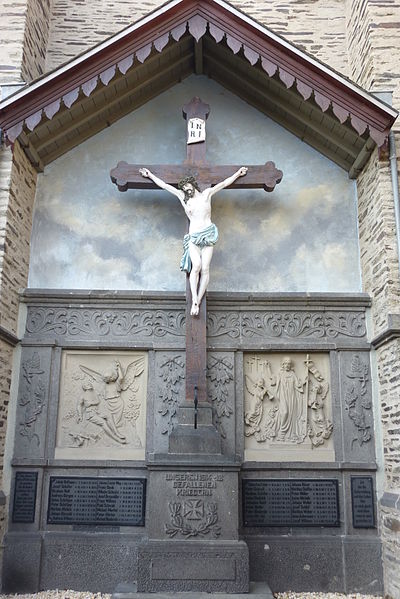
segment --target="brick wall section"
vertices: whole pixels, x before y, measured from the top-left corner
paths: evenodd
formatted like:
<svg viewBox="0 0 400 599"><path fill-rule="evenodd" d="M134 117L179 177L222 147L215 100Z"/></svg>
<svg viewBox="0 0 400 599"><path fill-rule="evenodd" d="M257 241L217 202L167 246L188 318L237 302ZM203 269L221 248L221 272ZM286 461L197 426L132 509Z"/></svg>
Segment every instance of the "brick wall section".
<svg viewBox="0 0 400 599"><path fill-rule="evenodd" d="M400 595L399 591L400 587L400 521L399 510L383 507L381 510L381 529L384 540L383 547L383 561L385 566L384 573L385 597L389 598L398 599Z"/></svg>
<svg viewBox="0 0 400 599"><path fill-rule="evenodd" d="M5 437L7 421L9 398L9 393L11 381L11 368L13 349L9 344L0 339L0 468L2 468L3 464ZM0 514L0 529L1 527L1 512Z"/></svg>
<svg viewBox="0 0 400 599"><path fill-rule="evenodd" d="M400 492L400 340L394 340L377 350L378 377L379 377L380 394L381 416L385 470L385 486L387 490Z"/></svg>
<svg viewBox="0 0 400 599"><path fill-rule="evenodd" d="M384 506L380 506L379 513L380 528L382 540L384 573L384 585L386 596L395 599L400 598L400 339L396 339L377 350L378 375L380 395L382 429L385 473L385 490L397 498L397 508Z"/></svg>
<svg viewBox="0 0 400 599"><path fill-rule="evenodd" d="M0 215L1 220L0 239L0 324L5 328L14 333L16 332L18 312L18 290L26 286L27 282L29 263L29 249L32 221L32 215L36 186L37 174L17 142L14 147L12 170L11 169L9 192L5 188L0 200Z"/></svg>
<svg viewBox="0 0 400 599"><path fill-rule="evenodd" d="M399 311L400 287L397 253L394 207L392 193L390 172L387 161L378 162L377 150L376 149L367 166L357 180L358 192L360 252L362 276L363 280L363 290L371 294L374 299L372 308L373 326L372 336L374 337L384 329L387 323L387 313Z"/></svg>
<svg viewBox="0 0 400 599"><path fill-rule="evenodd" d="M29 0L26 14L25 35L22 62L22 75L24 80L28 82L42 75L45 71L45 62L51 16L52 0Z"/></svg>
<svg viewBox="0 0 400 599"><path fill-rule="evenodd" d="M346 51L346 22L342 0L271 0L267 3L263 0L249 0L245 1L231 0L231 4L279 34L284 35L287 39L343 73L348 75L348 67ZM47 70L57 67L67 60L86 50L127 26L164 2L152 0L144 2L140 0L115 0L112 4L106 0L98 0L94 3L77 0L53 0L54 5L46 64Z"/></svg>
<svg viewBox="0 0 400 599"><path fill-rule="evenodd" d="M27 9L27 0L3 0L0 9L1 26L0 33L0 83L13 82L18 82L22 80L21 72L26 15Z"/></svg>

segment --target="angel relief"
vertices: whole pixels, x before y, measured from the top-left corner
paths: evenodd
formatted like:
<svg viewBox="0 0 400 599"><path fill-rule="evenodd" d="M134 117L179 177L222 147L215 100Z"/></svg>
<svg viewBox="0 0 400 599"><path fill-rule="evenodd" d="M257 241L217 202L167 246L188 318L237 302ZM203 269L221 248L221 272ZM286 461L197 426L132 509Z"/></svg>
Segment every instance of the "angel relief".
<svg viewBox="0 0 400 599"><path fill-rule="evenodd" d="M308 439L312 447L321 446L331 435L333 426L327 415L327 407L326 402L329 390L329 384L308 354L305 360L296 360L297 372L292 358L286 356L281 359L280 367L273 372L270 360L260 356L250 356L246 362L245 385L245 437L253 437L259 443L266 442L292 444L302 444Z"/></svg>
<svg viewBox="0 0 400 599"><path fill-rule="evenodd" d="M109 355L97 356L95 360L91 354L88 359L84 360L82 354L72 354L67 357L63 378L61 428L62 434L57 446L75 448L96 446L142 448L143 444L140 433L136 428L139 417L143 420L144 384L144 374L146 366L146 355L129 356L130 360L114 359Z"/></svg>

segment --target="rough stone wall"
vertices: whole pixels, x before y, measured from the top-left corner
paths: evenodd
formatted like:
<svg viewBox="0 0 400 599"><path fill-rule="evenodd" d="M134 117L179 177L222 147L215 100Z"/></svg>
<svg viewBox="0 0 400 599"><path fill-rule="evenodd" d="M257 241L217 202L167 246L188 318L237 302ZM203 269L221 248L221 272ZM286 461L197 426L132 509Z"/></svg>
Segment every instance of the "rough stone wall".
<svg viewBox="0 0 400 599"><path fill-rule="evenodd" d="M279 34L284 35L287 39L344 74L348 75L348 68L346 48L346 22L344 8L344 0L271 0L267 3L263 0L231 0L231 4ZM46 63L47 70L57 67L67 60L86 50L139 19L150 11L162 5L163 1L120 0L110 3L105 0L98 0L94 3L77 0L53 0L54 4Z"/></svg>
<svg viewBox="0 0 400 599"><path fill-rule="evenodd" d="M30 81L42 75L45 71L45 63L46 53L49 35L50 21L52 6L52 0L29 0L26 15L25 31L22 62L22 76L25 81Z"/></svg>
<svg viewBox="0 0 400 599"><path fill-rule="evenodd" d="M0 9L1 24L2 23L0 31L0 83L13 82L18 82L22 80L21 71L27 6L27 0L5 0Z"/></svg>
<svg viewBox="0 0 400 599"><path fill-rule="evenodd" d="M377 359L380 390L381 418L383 437L383 445L385 465L385 473L386 489L393 491L400 490L400 340L395 340L383 346L377 350ZM399 554L399 571L400 569L400 552Z"/></svg>
<svg viewBox="0 0 400 599"><path fill-rule="evenodd" d="M0 15L2 26L0 32L0 84L24 81L30 81L43 73L45 64L45 57L49 31L50 15L52 0L5 0L1 3Z"/></svg>
<svg viewBox="0 0 400 599"><path fill-rule="evenodd" d="M385 598L389 598L398 599L400 586L400 520L399 516L400 506L400 502L398 502L397 507L393 508L381 506L381 529L384 541L383 546L383 558L385 577L384 585L385 591Z"/></svg>
<svg viewBox="0 0 400 599"><path fill-rule="evenodd" d="M380 397L385 476L385 490L380 507L380 527L383 545L384 586L387 597L398 599L400 595L400 340L396 339L377 350L377 357Z"/></svg>
<svg viewBox="0 0 400 599"><path fill-rule="evenodd" d="M18 290L26 286L29 266L29 256L30 238L32 223L32 215L36 186L37 173L28 160L18 141L14 147L9 187L0 197L0 293L0 325L12 333L16 333L19 303ZM10 152L5 148L4 153Z"/></svg>
<svg viewBox="0 0 400 599"><path fill-rule="evenodd" d="M1 469L3 462L5 439L5 434L7 423L7 419L9 399L9 393L11 382L11 365L13 350L12 346L0 339L0 420L0 467ZM1 526L1 513L0 515L0 528Z"/></svg>
<svg viewBox="0 0 400 599"><path fill-rule="evenodd" d="M387 160L379 162L376 149L367 166L357 180L358 194L360 252L363 286L363 290L371 294L374 299L372 309L373 327L372 336L374 337L386 327L389 312L398 312L400 295L399 276L396 239L395 220L390 171Z"/></svg>

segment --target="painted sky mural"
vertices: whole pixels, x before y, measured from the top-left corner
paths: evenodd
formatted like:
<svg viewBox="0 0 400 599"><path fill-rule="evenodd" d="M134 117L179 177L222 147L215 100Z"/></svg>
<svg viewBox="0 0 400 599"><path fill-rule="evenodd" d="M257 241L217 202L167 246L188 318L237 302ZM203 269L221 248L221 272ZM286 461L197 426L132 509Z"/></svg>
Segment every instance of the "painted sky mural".
<svg viewBox="0 0 400 599"><path fill-rule="evenodd" d="M181 115L181 107L196 94L212 106L207 125L207 153L210 164L260 164L272 159L285 175L272 194L259 190L225 190L214 196L212 218L219 229L220 238L214 250L209 290L218 291L282 292L291 291L330 292L361 291L360 280L355 185L344 171L271 120L214 82L204 77L192 76L50 164L38 178L31 246L29 287L128 290L184 290L185 278L179 269L186 218L177 198L161 190L129 190L123 194L110 182L109 171L121 160L146 166L159 163L181 163L185 157L185 122Z"/></svg>

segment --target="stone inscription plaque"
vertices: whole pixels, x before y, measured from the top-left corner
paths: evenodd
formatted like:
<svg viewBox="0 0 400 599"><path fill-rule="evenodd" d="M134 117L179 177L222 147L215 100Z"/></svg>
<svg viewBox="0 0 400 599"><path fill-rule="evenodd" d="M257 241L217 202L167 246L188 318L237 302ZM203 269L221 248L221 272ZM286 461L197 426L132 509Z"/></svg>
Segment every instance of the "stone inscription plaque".
<svg viewBox="0 0 400 599"><path fill-rule="evenodd" d="M358 476L356 477L351 477L351 492L352 506L353 528L375 528L374 494L373 493L373 481L371 476Z"/></svg>
<svg viewBox="0 0 400 599"><path fill-rule="evenodd" d="M48 524L89 525L145 526L145 502L146 480L137 478L103 478L81 477L50 477L48 512L47 520Z"/></svg>
<svg viewBox="0 0 400 599"><path fill-rule="evenodd" d="M243 518L244 526L253 527L262 527L285 526L295 527L306 526L322 526L333 527L340 526L338 496L338 481L334 479L302 479L290 480L284 479L264 480L243 480Z"/></svg>
<svg viewBox="0 0 400 599"><path fill-rule="evenodd" d="M12 521L15 523L33 523L35 518L36 495L38 472L16 472Z"/></svg>

